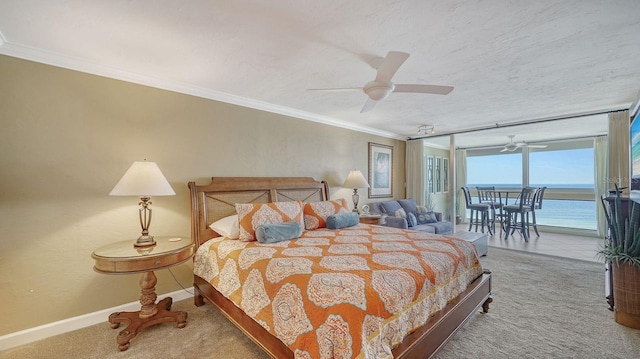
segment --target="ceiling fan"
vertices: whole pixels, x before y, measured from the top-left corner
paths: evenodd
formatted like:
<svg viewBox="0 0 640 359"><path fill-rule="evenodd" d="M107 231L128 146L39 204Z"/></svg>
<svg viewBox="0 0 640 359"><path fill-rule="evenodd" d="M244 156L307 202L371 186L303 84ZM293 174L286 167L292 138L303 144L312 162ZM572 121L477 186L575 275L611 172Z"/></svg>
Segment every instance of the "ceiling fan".
<svg viewBox="0 0 640 359"><path fill-rule="evenodd" d="M445 95L451 92L454 88L450 86L411 84L394 84L391 80L402 64L406 61L410 54L403 52L393 51L389 51L385 58L375 58L369 63L377 72L376 78L363 86L365 87L341 88L313 89L308 89L314 91L340 91L361 90L369 97L360 112L363 113L370 111L374 108L377 102L386 99L391 92L408 93L421 93Z"/></svg>
<svg viewBox="0 0 640 359"><path fill-rule="evenodd" d="M516 135L509 135L509 143L503 146L503 149L499 152L512 152L520 148L525 148L523 147L532 148L545 148L548 146L546 145L535 145L529 144L524 141L514 142L513 139Z"/></svg>

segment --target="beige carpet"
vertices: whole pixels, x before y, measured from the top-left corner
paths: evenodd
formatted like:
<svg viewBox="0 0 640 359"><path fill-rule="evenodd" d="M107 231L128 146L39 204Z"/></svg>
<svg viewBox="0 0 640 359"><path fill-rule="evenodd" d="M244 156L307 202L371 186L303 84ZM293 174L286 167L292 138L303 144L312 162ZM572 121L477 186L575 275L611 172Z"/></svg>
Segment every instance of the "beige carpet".
<svg viewBox="0 0 640 359"><path fill-rule="evenodd" d="M489 314L476 314L450 342L438 353L437 358L636 358L640 355L640 330L633 330L617 324L607 307L604 297L603 266L596 263L490 248L488 256L482 258L483 266L493 272L493 301ZM191 299L174 303L173 309L189 311L189 323L184 329L178 329L172 324L163 324L148 329L132 340L129 351L119 352L114 340L118 330L113 330L105 323L1 352L0 358L207 358L233 359L268 358L254 344L209 305L194 307Z"/></svg>

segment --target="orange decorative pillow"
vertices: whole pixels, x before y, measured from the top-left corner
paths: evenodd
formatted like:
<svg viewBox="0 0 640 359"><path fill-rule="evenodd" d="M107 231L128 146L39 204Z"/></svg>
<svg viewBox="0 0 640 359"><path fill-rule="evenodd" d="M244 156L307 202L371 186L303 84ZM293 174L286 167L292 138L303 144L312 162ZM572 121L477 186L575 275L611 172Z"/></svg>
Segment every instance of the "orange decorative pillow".
<svg viewBox="0 0 640 359"><path fill-rule="evenodd" d="M304 227L303 216L303 205L301 201L295 202L281 202L250 204L235 204L236 210L238 215L239 237L240 241L256 241L255 231L260 225L269 224L276 224L295 221L299 222Z"/></svg>
<svg viewBox="0 0 640 359"><path fill-rule="evenodd" d="M304 204L304 221L305 229L309 230L326 227L326 220L328 216L341 213L349 212L349 208L346 200L344 198L336 200L317 202L312 202Z"/></svg>

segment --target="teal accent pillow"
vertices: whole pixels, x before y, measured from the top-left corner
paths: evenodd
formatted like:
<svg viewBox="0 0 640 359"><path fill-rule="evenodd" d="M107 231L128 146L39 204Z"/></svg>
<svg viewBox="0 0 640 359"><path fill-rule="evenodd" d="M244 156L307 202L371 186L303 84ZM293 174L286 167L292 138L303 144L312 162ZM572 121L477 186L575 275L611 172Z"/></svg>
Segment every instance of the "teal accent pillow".
<svg viewBox="0 0 640 359"><path fill-rule="evenodd" d="M326 222L327 228L332 229L337 229L349 227L357 225L359 222L359 217L358 213L354 212L350 212L346 213L342 213L331 215L327 217Z"/></svg>
<svg viewBox="0 0 640 359"><path fill-rule="evenodd" d="M294 221L275 224L266 224L258 226L255 231L257 240L261 243L273 243L298 238L302 235L302 226L300 222Z"/></svg>
<svg viewBox="0 0 640 359"><path fill-rule="evenodd" d="M433 211L429 211L427 212L420 212L416 213L416 216L418 224L422 224L435 223L437 222L437 218L434 212Z"/></svg>

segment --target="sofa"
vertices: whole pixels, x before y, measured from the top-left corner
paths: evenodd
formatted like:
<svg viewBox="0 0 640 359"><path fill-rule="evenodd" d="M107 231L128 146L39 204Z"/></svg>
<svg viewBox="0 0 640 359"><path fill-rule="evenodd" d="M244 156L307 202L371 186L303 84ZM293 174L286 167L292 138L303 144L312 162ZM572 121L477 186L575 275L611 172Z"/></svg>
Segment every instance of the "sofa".
<svg viewBox="0 0 640 359"><path fill-rule="evenodd" d="M380 222L382 225L399 228L416 230L431 233L444 235L453 233L453 225L451 222L442 220L442 213L431 211L416 204L415 200L411 199L403 199L399 200L395 200L369 203L370 210L371 214L379 214L383 216Z"/></svg>

